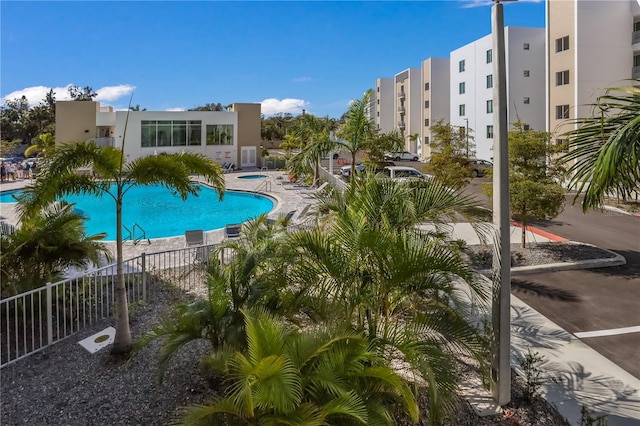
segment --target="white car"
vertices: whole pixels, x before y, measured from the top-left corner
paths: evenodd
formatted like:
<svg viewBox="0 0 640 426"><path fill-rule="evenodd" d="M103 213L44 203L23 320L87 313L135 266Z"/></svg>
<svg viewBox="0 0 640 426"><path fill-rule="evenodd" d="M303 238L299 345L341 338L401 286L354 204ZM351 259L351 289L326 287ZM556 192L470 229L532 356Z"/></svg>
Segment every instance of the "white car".
<svg viewBox="0 0 640 426"><path fill-rule="evenodd" d="M404 152L396 152L386 153L384 158L389 159L395 161L407 160L410 161L418 161L420 157L416 154L406 151L402 151Z"/></svg>
<svg viewBox="0 0 640 426"><path fill-rule="evenodd" d="M432 179L433 176L422 173L414 168L410 167L400 166L388 166L383 169L383 173L388 177L392 179L404 180L413 179L421 179L425 180Z"/></svg>
<svg viewBox="0 0 640 426"><path fill-rule="evenodd" d="M341 175L345 177L349 177L351 172L351 165L345 165L340 168ZM363 163L359 163L355 165L355 168L356 172L363 172L365 169L365 164Z"/></svg>

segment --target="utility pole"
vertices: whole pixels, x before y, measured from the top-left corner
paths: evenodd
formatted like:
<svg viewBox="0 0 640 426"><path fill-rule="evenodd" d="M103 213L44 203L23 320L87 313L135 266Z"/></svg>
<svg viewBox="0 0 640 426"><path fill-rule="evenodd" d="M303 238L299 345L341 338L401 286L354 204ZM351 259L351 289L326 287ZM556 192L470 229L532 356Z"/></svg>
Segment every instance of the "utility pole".
<svg viewBox="0 0 640 426"><path fill-rule="evenodd" d="M466 143L466 157L468 161L469 159L469 125L468 118L464 118L464 119L466 123L465 129Z"/></svg>
<svg viewBox="0 0 640 426"><path fill-rule="evenodd" d="M509 0L494 0L495 4L492 7L492 25L494 61L493 72L496 83L493 93L494 115L494 140L493 209L493 222L496 233L493 249L492 315L493 341L491 367L491 380L492 396L500 406L510 403L511 385L510 346L510 240L509 195L508 144L507 111L505 49L503 6L500 2Z"/></svg>

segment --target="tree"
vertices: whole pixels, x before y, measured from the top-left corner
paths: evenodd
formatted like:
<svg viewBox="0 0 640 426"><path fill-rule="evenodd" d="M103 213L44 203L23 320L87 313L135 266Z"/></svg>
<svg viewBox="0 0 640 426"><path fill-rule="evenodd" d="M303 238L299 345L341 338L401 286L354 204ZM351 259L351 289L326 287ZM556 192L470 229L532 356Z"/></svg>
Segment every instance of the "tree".
<svg viewBox="0 0 640 426"><path fill-rule="evenodd" d="M338 129L337 135L344 139L343 146L351 155L351 167L350 174L351 182L353 182L356 176L355 171L355 167L356 153L361 150L367 149L375 139L376 129L369 116L368 112L370 105L370 100L373 92L370 88L365 93L362 99L352 101L345 115L345 121Z"/></svg>
<svg viewBox="0 0 640 426"><path fill-rule="evenodd" d="M574 125L576 129L565 133L570 151L559 159L562 164L572 164L567 170L569 187L578 191L573 199L574 204L580 195L584 193L583 211L602 206L606 196L614 192L624 199L634 191L640 191L640 88L634 86L609 88L605 95L599 97L596 103L592 105L592 113L590 117L574 119L567 123Z"/></svg>
<svg viewBox="0 0 640 426"><path fill-rule="evenodd" d="M302 310L310 316L351 328L357 333L362 333L389 357L399 357L411 367L411 372L427 380L431 403L430 420L435 423L442 412L453 408L456 386L455 361L462 352L483 361L480 341L464 301L457 292L455 283L466 282L470 293L479 300L486 300L486 295L474 271L462 258L456 245L446 233L445 223L461 214L471 219L482 214L473 199L457 194L436 181L400 182L366 174L363 179L354 181L345 193L335 191L319 196L319 209L327 213L324 227L293 233L290 243L298 255L289 259L290 269L289 282L304 286L310 300L307 308ZM431 222L437 227L432 231L417 229L416 224Z"/></svg>
<svg viewBox="0 0 640 426"><path fill-rule="evenodd" d="M45 157L52 154L55 149L55 138L52 134L48 133L44 133L33 139L32 138L31 145L25 151L25 156L30 157L34 155L41 156Z"/></svg>
<svg viewBox="0 0 640 426"><path fill-rule="evenodd" d="M73 210L73 205L61 202L38 211L28 220L21 222L22 226L10 234L1 234L2 253L1 257L2 281L2 298L7 297L40 287L61 278L64 271L69 267L82 267L99 263L101 256L110 257L110 253L100 241L105 237L106 233L89 236L85 235L84 219Z"/></svg>
<svg viewBox="0 0 640 426"><path fill-rule="evenodd" d="M24 141L29 141L32 137L36 136L36 129L34 129L29 119L29 105L27 97L23 96L12 100L5 100L4 104L0 110L0 125L1 139L10 142L17 140Z"/></svg>
<svg viewBox="0 0 640 426"><path fill-rule="evenodd" d="M309 170L313 170L313 184L317 182L319 174L319 166L320 158L330 150L333 143L329 138L332 127L332 122L327 118L319 118L311 114L305 114L298 117L290 127L288 135L296 141L301 151L292 158L290 162L295 170L301 174Z"/></svg>
<svg viewBox="0 0 640 426"><path fill-rule="evenodd" d="M148 109L144 108L141 109L141 108L139 104L135 105L137 106L130 106L129 109L131 111L145 111Z"/></svg>
<svg viewBox="0 0 640 426"><path fill-rule="evenodd" d="M175 191L184 199L189 195L197 195L200 187L190 180L190 174L195 173L202 176L216 187L221 198L225 187L224 175L220 166L212 160L201 155L187 152L180 154L152 156L145 157L126 163L123 150L112 147L99 147L94 143L79 143L65 144L57 148L40 167L38 178L33 186L27 188L21 197L18 208L21 216L21 221L28 220L33 213L66 195L82 193L109 196L114 200L116 211L116 252L117 276L115 289L116 297L116 334L112 350L115 354L129 351L132 343L129 325L128 309L123 268L122 209L125 195L132 186L160 184ZM98 177L77 174L76 169L90 166Z"/></svg>
<svg viewBox="0 0 640 426"><path fill-rule="evenodd" d="M472 176L471 170L465 166L469 159L467 155L467 139L466 130L452 125L439 120L431 127L432 135L432 139L430 143L431 149L431 156L429 162L425 168L427 172L449 187L458 189L468 184Z"/></svg>
<svg viewBox="0 0 640 426"><path fill-rule="evenodd" d="M228 424L240 421L249 424L286 424L295 425L352 424L391 425L398 409L407 414L414 423L419 419L418 405L407 383L392 370L379 349L357 334L351 333L332 333L325 331L299 331L257 310L244 313L246 324L246 349L232 354L214 354L206 365L223 373L229 384L226 397L215 401L212 405L191 407L183 420L184 424L202 424L204 420Z"/></svg>
<svg viewBox="0 0 640 426"><path fill-rule="evenodd" d="M220 103L208 103L203 106L199 106L192 108L188 109L188 111L225 111L225 107Z"/></svg>
<svg viewBox="0 0 640 426"><path fill-rule="evenodd" d="M392 130L388 132L380 132L376 129L372 142L367 144L367 155L365 159L365 163L372 163L385 161L385 153L402 151L404 147L404 141L403 137L398 130Z"/></svg>
<svg viewBox="0 0 640 426"><path fill-rule="evenodd" d="M73 101L92 101L98 94L90 86L86 86L83 88L73 85L68 86L68 92Z"/></svg>
<svg viewBox="0 0 640 426"><path fill-rule="evenodd" d="M563 210L565 190L558 182L563 173L563 169L551 161L556 149L549 144L550 135L548 133L531 129L525 131L522 122L517 122L509 133L509 137L510 203L511 215L522 224L521 241L521 247L526 248L526 229L531 220L553 219ZM491 186L485 187L491 196Z"/></svg>

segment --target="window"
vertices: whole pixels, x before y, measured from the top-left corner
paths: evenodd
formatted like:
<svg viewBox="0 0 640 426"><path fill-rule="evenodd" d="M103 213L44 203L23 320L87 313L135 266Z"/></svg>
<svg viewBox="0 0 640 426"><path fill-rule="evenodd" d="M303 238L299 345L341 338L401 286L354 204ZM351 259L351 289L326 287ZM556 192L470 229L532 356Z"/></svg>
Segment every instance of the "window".
<svg viewBox="0 0 640 426"><path fill-rule="evenodd" d="M561 139L559 138L555 140L555 144L558 149L562 152L568 152L568 144L567 144L565 139Z"/></svg>
<svg viewBox="0 0 640 426"><path fill-rule="evenodd" d="M461 104L460 106L459 104L459 114L460 116L464 116L465 114L465 104Z"/></svg>
<svg viewBox="0 0 640 426"><path fill-rule="evenodd" d="M556 108L556 119L568 119L569 117L569 105L557 105Z"/></svg>
<svg viewBox="0 0 640 426"><path fill-rule="evenodd" d="M556 84L557 86L570 84L569 83L569 70L565 70L565 71L556 72Z"/></svg>
<svg viewBox="0 0 640 426"><path fill-rule="evenodd" d="M640 31L640 21L638 21L634 22L634 24L633 31L635 32Z"/></svg>
<svg viewBox="0 0 640 426"><path fill-rule="evenodd" d="M465 60L461 60L460 62L459 60L459 72L464 72L465 70Z"/></svg>
<svg viewBox="0 0 640 426"><path fill-rule="evenodd" d="M430 83L428 82L426 83L425 84L425 91L428 91L430 88Z"/></svg>
<svg viewBox="0 0 640 426"><path fill-rule="evenodd" d="M377 91L379 94L380 90L380 87L377 87Z"/></svg>
<svg viewBox="0 0 640 426"><path fill-rule="evenodd" d="M528 124L523 124L523 130L526 131L530 130L530 125Z"/></svg>
<svg viewBox="0 0 640 426"><path fill-rule="evenodd" d="M377 99L377 103L379 106L380 102L380 99Z"/></svg>
<svg viewBox="0 0 640 426"><path fill-rule="evenodd" d="M523 50L530 50L530 46L529 43L524 43L523 46Z"/></svg>
<svg viewBox="0 0 640 426"><path fill-rule="evenodd" d="M493 78L492 74L486 76L486 87L488 88L492 88L493 86Z"/></svg>
<svg viewBox="0 0 640 426"><path fill-rule="evenodd" d="M486 112L489 113L493 113L493 100L487 100L486 103Z"/></svg>
<svg viewBox="0 0 640 426"><path fill-rule="evenodd" d="M424 120L425 124L424 123L425 127L427 127L431 124L429 124L429 119L426 119Z"/></svg>
<svg viewBox="0 0 640 426"><path fill-rule="evenodd" d="M528 97L524 97L524 104L530 104L530 98Z"/></svg>
<svg viewBox="0 0 640 426"><path fill-rule="evenodd" d="M143 120L141 123L141 147L148 147L177 146L184 146L188 145L197 146L202 144L202 128L201 121L197 120Z"/></svg>
<svg viewBox="0 0 640 426"><path fill-rule="evenodd" d="M206 145L233 145L234 141L233 140L234 130L233 125L206 125Z"/></svg>
<svg viewBox="0 0 640 426"><path fill-rule="evenodd" d="M459 85L459 94L464 94L465 92L465 82L460 82Z"/></svg>
<svg viewBox="0 0 640 426"><path fill-rule="evenodd" d="M636 67L640 67L640 54L635 54L633 60L633 66Z"/></svg>
<svg viewBox="0 0 640 426"><path fill-rule="evenodd" d="M494 136L493 125L487 125L486 128L486 136L488 139L492 139Z"/></svg>
<svg viewBox="0 0 640 426"><path fill-rule="evenodd" d="M530 75L530 71L528 70L524 70L523 72L523 76L525 77L529 77Z"/></svg>
<svg viewBox="0 0 640 426"><path fill-rule="evenodd" d="M429 108L430 105L428 100L426 100L424 106L424 108Z"/></svg>
<svg viewBox="0 0 640 426"><path fill-rule="evenodd" d="M486 51L486 63L492 63L492 49L490 49Z"/></svg>
<svg viewBox="0 0 640 426"><path fill-rule="evenodd" d="M565 36L560 38L556 39L555 43L556 45L556 53L559 52L564 51L569 49L569 36Z"/></svg>

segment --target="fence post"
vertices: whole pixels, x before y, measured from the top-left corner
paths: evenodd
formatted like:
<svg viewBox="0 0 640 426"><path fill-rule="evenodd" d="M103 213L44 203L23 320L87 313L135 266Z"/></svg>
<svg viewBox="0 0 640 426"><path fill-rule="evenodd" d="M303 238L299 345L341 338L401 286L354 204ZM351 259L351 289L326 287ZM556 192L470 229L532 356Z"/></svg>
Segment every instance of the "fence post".
<svg viewBox="0 0 640 426"><path fill-rule="evenodd" d="M143 301L147 302L147 290L146 263L146 253L143 252L141 256L142 268L142 281L143 297Z"/></svg>
<svg viewBox="0 0 640 426"><path fill-rule="evenodd" d="M47 339L48 345L53 345L53 321L52 298L52 286L51 282L47 282L46 287L46 302L47 324Z"/></svg>

